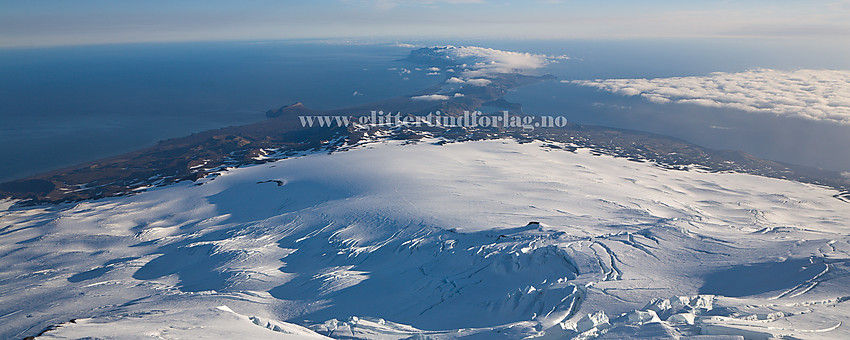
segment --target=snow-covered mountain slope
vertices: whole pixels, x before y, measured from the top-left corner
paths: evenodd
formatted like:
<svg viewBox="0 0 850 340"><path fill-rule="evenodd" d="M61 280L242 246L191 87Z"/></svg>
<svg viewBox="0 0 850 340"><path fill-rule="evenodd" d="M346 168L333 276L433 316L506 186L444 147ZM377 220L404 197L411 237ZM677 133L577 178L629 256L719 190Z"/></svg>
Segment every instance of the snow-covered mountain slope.
<svg viewBox="0 0 850 340"><path fill-rule="evenodd" d="M213 308L187 308L130 313L92 319L77 319L55 326L56 330L45 331L38 339L101 339L105 338L122 339L261 339L269 338L274 339L315 340L330 339L298 325L246 316L234 312L225 305Z"/></svg>
<svg viewBox="0 0 850 340"><path fill-rule="evenodd" d="M850 204L835 198L835 189L744 174L667 170L651 164L551 147L552 143L492 140L460 143L383 142L332 154L317 154L228 171L215 178L152 189L138 195L51 206L17 207L5 202L0 221L0 336L13 339L37 334L50 325L58 325L41 336L59 338L146 333L188 338L226 328L259 338L286 335L397 339L420 335L438 338L476 337L657 338L713 334L737 334L752 338L786 335L801 338L849 338L850 298Z"/></svg>

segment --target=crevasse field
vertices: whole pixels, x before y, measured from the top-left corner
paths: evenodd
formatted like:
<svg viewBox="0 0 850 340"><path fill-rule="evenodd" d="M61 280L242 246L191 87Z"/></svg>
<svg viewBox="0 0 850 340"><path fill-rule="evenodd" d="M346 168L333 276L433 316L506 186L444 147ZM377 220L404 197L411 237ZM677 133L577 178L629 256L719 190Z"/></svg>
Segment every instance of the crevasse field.
<svg viewBox="0 0 850 340"><path fill-rule="evenodd" d="M447 144L378 142L331 154L317 153L224 172L220 177L148 190L132 196L58 205L21 208L3 201L0 228L0 338L20 338L56 324L39 338L324 338L541 338L612 339L627 338L764 339L781 336L808 339L850 339L850 275L850 204L834 197L836 190L794 182L742 174L667 170L652 164L593 154L588 150L566 151L543 141L524 144L505 139Z"/></svg>

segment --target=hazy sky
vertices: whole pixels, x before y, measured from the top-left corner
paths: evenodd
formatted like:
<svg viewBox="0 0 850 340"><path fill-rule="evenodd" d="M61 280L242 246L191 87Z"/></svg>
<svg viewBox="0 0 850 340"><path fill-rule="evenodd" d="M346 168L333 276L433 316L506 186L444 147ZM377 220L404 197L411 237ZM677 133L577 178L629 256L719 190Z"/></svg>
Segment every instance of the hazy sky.
<svg viewBox="0 0 850 340"><path fill-rule="evenodd" d="M826 42L850 43L850 0L708 0L704 1L658 0L560 0L505 1L500 0L337 0L293 1L253 0L232 1L206 0L175 1L169 0L125 1L103 0L0 0L0 46L38 46L163 41L253 40L304 38L369 38L390 39L419 38L655 38L678 37L767 37L772 38L801 37L822 39Z"/></svg>

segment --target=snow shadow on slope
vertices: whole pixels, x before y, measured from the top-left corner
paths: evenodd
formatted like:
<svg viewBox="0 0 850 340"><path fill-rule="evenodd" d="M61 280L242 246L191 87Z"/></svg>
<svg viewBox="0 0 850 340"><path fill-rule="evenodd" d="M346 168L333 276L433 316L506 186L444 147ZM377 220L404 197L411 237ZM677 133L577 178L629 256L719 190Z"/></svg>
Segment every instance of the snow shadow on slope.
<svg viewBox="0 0 850 340"><path fill-rule="evenodd" d="M777 296L804 286L812 282L825 273L828 267L823 258L814 257L807 258L788 259L784 261L755 263L735 266L709 274L699 291L700 294L709 294L733 297L743 297L760 295L770 293Z"/></svg>
<svg viewBox="0 0 850 340"><path fill-rule="evenodd" d="M426 329L449 329L465 327L488 327L526 320L557 322L577 311L583 298L582 290L569 282L580 275L569 251L546 241L553 235L530 227L464 234L433 228L407 228L384 239L371 242L380 246L371 248L354 240L337 238L349 227L327 229L306 239L293 236L280 240L281 247L299 249L283 259L285 272L299 273L298 277L269 291L278 299L326 301L325 307L302 316L315 322L351 316L376 316Z"/></svg>
<svg viewBox="0 0 850 340"><path fill-rule="evenodd" d="M316 207L330 202L355 196L348 188L329 181L315 180L300 180L292 181L284 179L272 179L249 184L233 185L218 193L208 197L209 203L215 205L220 212L230 214L227 221L231 223L246 223L264 219L273 216L296 212L306 208Z"/></svg>
<svg viewBox="0 0 850 340"><path fill-rule="evenodd" d="M119 258L107 261L103 266L99 267L83 272L78 273L71 276L67 279L70 282L76 283L101 277L110 271L115 269L116 265L137 259L139 257L125 257L123 258Z"/></svg>
<svg viewBox="0 0 850 340"><path fill-rule="evenodd" d="M225 249L216 244L220 241L238 237L247 232L235 229L213 231L198 238L191 238L178 242L165 245L155 251L162 254L146 263L133 274L133 279L144 280L153 280L176 274L180 280L178 286L182 291L191 292L214 290L223 290L229 287L232 282L236 280L241 273L237 270L231 270L229 265L245 257L245 251Z"/></svg>

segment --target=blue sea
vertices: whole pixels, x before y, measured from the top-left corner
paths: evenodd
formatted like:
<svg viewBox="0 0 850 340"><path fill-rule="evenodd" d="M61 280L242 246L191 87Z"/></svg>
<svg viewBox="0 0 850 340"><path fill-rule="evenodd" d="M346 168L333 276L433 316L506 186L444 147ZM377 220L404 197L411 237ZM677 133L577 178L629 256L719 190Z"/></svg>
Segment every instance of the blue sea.
<svg viewBox="0 0 850 340"><path fill-rule="evenodd" d="M126 152L152 145L157 141L211 129L261 121L266 110L300 101L309 107L320 109L350 106L405 94L433 85L443 79L420 72L403 73L397 69L411 66L397 60L408 55L411 49L382 44L360 45L334 43L289 41L255 43L241 42L219 43L146 44L0 50L0 181L5 181Z"/></svg>
<svg viewBox="0 0 850 340"><path fill-rule="evenodd" d="M371 102L420 90L443 80L400 60L413 49L389 44L366 44L315 41L140 44L28 49L0 49L0 182L139 149L161 140L215 128L261 121L266 110L299 101L315 109L330 109ZM515 90L505 99L522 104L526 114L565 115L570 121L653 132L678 137L710 148L744 150L765 158L844 171L850 170L850 134L846 126L684 105L661 105L551 80ZM556 75L560 80L704 75L714 71L736 72L754 68L800 69L850 69L849 47L782 41L708 40L538 41L417 41L418 45L474 45L500 49L571 57L539 71Z"/></svg>
<svg viewBox="0 0 850 340"><path fill-rule="evenodd" d="M650 132L676 137L708 148L743 151L765 159L850 173L850 125L777 116L769 113L756 113L686 104L655 104L637 97L627 97L576 85L553 81L520 88L506 96L506 100L522 104L526 114L555 116L562 115L574 122ZM714 72L739 72L757 68L766 68L789 71L804 69L850 70L850 46L820 41L765 39L760 40L746 39L670 39L662 40L584 41L496 42L489 43L495 48L565 56L572 58L549 66L543 72L554 74L561 80L702 76Z"/></svg>

